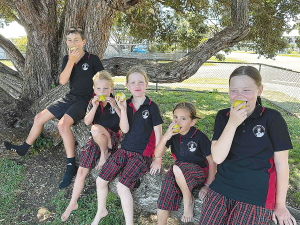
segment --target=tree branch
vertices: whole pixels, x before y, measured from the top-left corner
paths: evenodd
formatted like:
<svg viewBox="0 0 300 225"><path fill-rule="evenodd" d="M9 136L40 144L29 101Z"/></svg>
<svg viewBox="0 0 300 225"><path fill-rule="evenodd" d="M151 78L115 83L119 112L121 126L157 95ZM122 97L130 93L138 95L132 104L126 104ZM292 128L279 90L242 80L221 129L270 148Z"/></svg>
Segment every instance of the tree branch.
<svg viewBox="0 0 300 225"><path fill-rule="evenodd" d="M23 75L24 68L25 64L25 59L21 53L12 42L0 34L0 47L4 49L10 56L10 58L13 64L16 68L18 70L19 74Z"/></svg>
<svg viewBox="0 0 300 225"><path fill-rule="evenodd" d="M233 46L242 40L244 40L249 32L249 15L248 10L249 0L232 0L233 4L231 6L231 25L223 30L215 34L215 36L202 43L182 58L171 63L161 64L148 60L135 59L129 58L112 58L103 60L103 66L115 76L125 76L126 72L134 65L141 64L146 68L150 81L163 83L172 82L180 82L195 74L203 63L216 53L223 49Z"/></svg>

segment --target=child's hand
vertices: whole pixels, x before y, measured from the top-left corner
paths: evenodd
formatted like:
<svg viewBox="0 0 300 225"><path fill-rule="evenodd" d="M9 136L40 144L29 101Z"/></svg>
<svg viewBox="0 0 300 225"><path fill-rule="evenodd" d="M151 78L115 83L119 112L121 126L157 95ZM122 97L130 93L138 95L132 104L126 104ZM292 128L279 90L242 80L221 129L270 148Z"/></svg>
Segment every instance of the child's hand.
<svg viewBox="0 0 300 225"><path fill-rule="evenodd" d="M157 158L154 160L153 161L150 167L151 168L150 170L150 174L153 175L158 171L158 173L160 173L161 167L161 162L162 158Z"/></svg>
<svg viewBox="0 0 300 225"><path fill-rule="evenodd" d="M245 108L241 109L242 106L247 103L244 103L237 106L234 108L232 104L230 112L229 121L227 121L237 127L247 118L247 112Z"/></svg>
<svg viewBox="0 0 300 225"><path fill-rule="evenodd" d="M276 206L275 210L273 212L272 216L272 220L273 220L275 224L277 224L277 220L279 220L278 221L280 225L289 224L297 224L295 219L290 213L286 207L285 205L279 206L281 207ZM275 218L277 217L277 219Z"/></svg>
<svg viewBox="0 0 300 225"><path fill-rule="evenodd" d="M76 48L73 50L72 50L69 48L68 52L69 58L68 60L74 63L78 61L80 58L80 53L78 48Z"/></svg>
<svg viewBox="0 0 300 225"><path fill-rule="evenodd" d="M115 96L115 99L117 103L117 104L121 111L126 111L127 107L127 103L126 100L122 101L118 100Z"/></svg>
<svg viewBox="0 0 300 225"><path fill-rule="evenodd" d="M169 125L169 126L167 130L164 135L165 138L169 140L172 136L176 135L178 132L173 132L177 129L179 128L173 128L173 126L177 123L173 122Z"/></svg>
<svg viewBox="0 0 300 225"><path fill-rule="evenodd" d="M99 100L98 102L99 97L95 96L94 97L92 100L92 104L94 108L95 106L97 108L99 105Z"/></svg>
<svg viewBox="0 0 300 225"><path fill-rule="evenodd" d="M110 97L105 97L106 101L110 104L112 108L115 108L116 106L116 102L114 98Z"/></svg>
<svg viewBox="0 0 300 225"><path fill-rule="evenodd" d="M198 196L200 200L203 200L206 195L208 191L208 189L209 187L205 185L200 189L199 194Z"/></svg>

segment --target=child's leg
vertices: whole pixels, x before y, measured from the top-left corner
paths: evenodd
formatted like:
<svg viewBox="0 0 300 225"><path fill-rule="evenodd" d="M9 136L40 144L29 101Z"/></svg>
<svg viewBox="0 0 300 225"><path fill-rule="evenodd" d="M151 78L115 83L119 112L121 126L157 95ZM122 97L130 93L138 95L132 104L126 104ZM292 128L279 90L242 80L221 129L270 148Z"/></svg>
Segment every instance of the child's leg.
<svg viewBox="0 0 300 225"><path fill-rule="evenodd" d="M93 125L91 129L91 132L94 140L99 146L101 151L100 160L97 169L101 169L103 165L109 156L111 154L108 152L108 148L112 148L111 142L111 138L109 133L103 126L99 125Z"/></svg>
<svg viewBox="0 0 300 225"><path fill-rule="evenodd" d="M58 124L58 128L63 140L64 146L66 150L67 158L71 158L75 157L75 142L74 137L71 130L71 126L74 122L74 120L67 114L65 114L60 120Z"/></svg>
<svg viewBox="0 0 300 225"><path fill-rule="evenodd" d="M101 219L102 218L106 216L107 216L108 212L106 208L106 203L108 192L108 181L104 180L99 177L98 176L96 181L97 187L97 193L98 207L97 212L93 221L91 225L98 225Z"/></svg>
<svg viewBox="0 0 300 225"><path fill-rule="evenodd" d="M117 190L120 197L123 211L125 218L126 225L133 225L133 200L131 192L129 188L122 184L123 183L118 182L117 185Z"/></svg>
<svg viewBox="0 0 300 225"><path fill-rule="evenodd" d="M43 128L44 124L51 119L55 117L54 116L49 110L45 109L44 110L36 115L34 119L34 123L26 140L23 145L20 146L14 145L8 142L5 142L5 145L8 150L15 150L19 155L23 156L26 154L30 147L41 133Z"/></svg>
<svg viewBox="0 0 300 225"><path fill-rule="evenodd" d="M63 141L67 156L67 166L65 174L62 181L59 186L59 189L61 189L69 186L71 182L73 177L76 175L77 169L77 168L75 164L75 141L71 130L71 126L74 122L74 121L69 115L65 114L60 120L58 124L58 128Z"/></svg>
<svg viewBox="0 0 300 225"><path fill-rule="evenodd" d="M166 225L169 214L169 210L176 211L178 210L178 206L180 201L182 197L180 195L180 190L176 184L176 183L173 171L173 166L171 166L166 175L161 187L161 191L158 200L157 218L158 222L159 225Z"/></svg>
<svg viewBox="0 0 300 225"><path fill-rule="evenodd" d="M63 214L62 213L61 219L62 221L66 221L72 211L78 208L78 206L77 201L83 188L85 183L85 179L89 171L89 169L81 167L79 167L76 177L74 185L71 199L69 204L67 208Z"/></svg>
<svg viewBox="0 0 300 225"><path fill-rule="evenodd" d="M183 196L184 208L184 213L181 219L184 222L189 222L191 221L193 217L194 203L194 199L188 187L184 176L180 168L176 165L174 165L173 168L174 175L177 183L181 191Z"/></svg>
<svg viewBox="0 0 300 225"><path fill-rule="evenodd" d="M169 215L169 210L167 210L157 209L157 217L158 225L166 225L167 223L167 222Z"/></svg>

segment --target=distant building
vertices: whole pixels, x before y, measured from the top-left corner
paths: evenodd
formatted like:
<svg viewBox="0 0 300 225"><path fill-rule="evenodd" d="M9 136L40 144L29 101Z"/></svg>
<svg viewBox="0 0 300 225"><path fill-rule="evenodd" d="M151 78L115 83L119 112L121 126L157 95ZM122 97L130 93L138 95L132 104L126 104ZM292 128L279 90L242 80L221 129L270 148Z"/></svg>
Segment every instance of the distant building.
<svg viewBox="0 0 300 225"><path fill-rule="evenodd" d="M286 37L289 42L289 44L295 44L296 37L300 37L299 31L300 30L296 29L288 33L286 31L283 35L283 37Z"/></svg>

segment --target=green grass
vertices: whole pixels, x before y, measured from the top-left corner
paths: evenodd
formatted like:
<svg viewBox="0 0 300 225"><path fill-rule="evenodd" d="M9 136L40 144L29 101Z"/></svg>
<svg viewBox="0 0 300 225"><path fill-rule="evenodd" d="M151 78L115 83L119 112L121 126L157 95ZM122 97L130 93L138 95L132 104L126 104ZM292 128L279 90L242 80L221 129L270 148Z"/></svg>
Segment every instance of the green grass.
<svg viewBox="0 0 300 225"><path fill-rule="evenodd" d="M53 224L91 224L97 211L97 197L96 193L81 197L78 202L78 209L73 211L70 216L66 222L62 222L60 218L64 211L67 207L69 203L70 199L66 199L63 191L59 191L53 199L51 203L50 207L54 207L56 212L56 219L50 223ZM109 213L106 217L101 220L99 224L101 225L112 224L119 224L121 225L126 223L124 218L120 200L116 195L111 192L109 192L107 200L107 209Z"/></svg>
<svg viewBox="0 0 300 225"><path fill-rule="evenodd" d="M7 66L13 66L13 63L9 60L0 60L0 62L6 65Z"/></svg>
<svg viewBox="0 0 300 225"><path fill-rule="evenodd" d="M282 56L293 57L300 57L300 54L278 54L278 56Z"/></svg>
<svg viewBox="0 0 300 225"><path fill-rule="evenodd" d="M15 162L7 159L0 159L0 224L5 220L5 224L13 224L13 218L25 212L21 211L21 212L14 210L20 207L14 207L21 204L21 199L18 198L19 189L20 185L24 180L23 174L25 170Z"/></svg>
<svg viewBox="0 0 300 225"><path fill-rule="evenodd" d="M187 79L180 83L189 84L217 84L228 85L228 79L222 78L191 78Z"/></svg>

